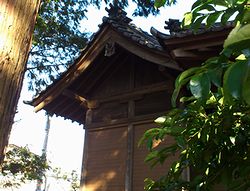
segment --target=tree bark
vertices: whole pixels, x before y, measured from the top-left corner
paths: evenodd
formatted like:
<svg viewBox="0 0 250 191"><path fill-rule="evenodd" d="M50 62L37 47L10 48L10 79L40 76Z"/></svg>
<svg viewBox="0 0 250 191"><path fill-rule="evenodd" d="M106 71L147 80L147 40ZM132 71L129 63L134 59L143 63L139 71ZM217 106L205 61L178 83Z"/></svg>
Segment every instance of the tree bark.
<svg viewBox="0 0 250 191"><path fill-rule="evenodd" d="M2 163L4 156L4 150L8 143L9 136L16 111L16 109L22 86L23 79L27 61L29 49L30 49L35 22L39 7L40 3L40 0L0 0L0 164Z"/></svg>

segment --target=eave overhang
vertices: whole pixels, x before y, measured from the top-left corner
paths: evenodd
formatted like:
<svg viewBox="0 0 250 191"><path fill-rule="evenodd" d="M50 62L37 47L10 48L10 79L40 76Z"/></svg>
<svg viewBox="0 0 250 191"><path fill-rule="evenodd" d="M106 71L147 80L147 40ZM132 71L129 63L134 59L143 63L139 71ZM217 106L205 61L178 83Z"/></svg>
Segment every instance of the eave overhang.
<svg viewBox="0 0 250 191"><path fill-rule="evenodd" d="M78 117L77 119L67 116L62 113L56 111L56 106L50 107L50 105L56 105L70 102L70 100L75 103L71 108L80 106L75 111L76 113L81 110L81 115L85 115L86 111L93 102L93 101L81 96L77 94L71 90L69 92L70 87L74 82L80 75L84 75L85 70L89 67L100 54L103 54L106 44L111 42L116 44L139 57L153 63L177 70L181 71L182 70L175 61L172 60L166 51L157 49L149 47L146 42L140 43L132 39L121 33L109 24L107 24L102 26L100 30L95 34L91 42L71 67L56 81L37 97L28 103L35 107L35 113L43 109L47 110L50 114L55 114L80 123L84 123L84 117L86 116L81 116L82 120Z"/></svg>
<svg viewBox="0 0 250 191"><path fill-rule="evenodd" d="M153 28L151 28L151 33L157 38L160 43L169 53L174 60L178 62L181 67L185 69L191 67L195 65L200 64L209 58L219 55L223 47L224 40L225 40L233 27L233 23L229 23L224 26L218 23L214 26L210 28L202 28L195 32L191 30L182 30L178 32L173 32L170 34L165 34L160 32Z"/></svg>

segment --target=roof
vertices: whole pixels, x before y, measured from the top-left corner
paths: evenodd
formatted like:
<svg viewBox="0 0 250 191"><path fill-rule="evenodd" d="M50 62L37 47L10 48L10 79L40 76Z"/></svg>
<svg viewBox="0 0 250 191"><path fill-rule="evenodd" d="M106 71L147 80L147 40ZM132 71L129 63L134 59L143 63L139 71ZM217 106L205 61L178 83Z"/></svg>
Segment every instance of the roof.
<svg viewBox="0 0 250 191"><path fill-rule="evenodd" d="M207 26L204 24L203 24L195 31L191 29L182 29L181 27L181 23L179 20L175 19L168 19L170 20L165 22L166 26L164 28L169 31L169 34L163 33L152 27L150 31L152 35L160 39L164 40L181 38L193 36L198 36L204 34L206 34L212 32L217 32L224 31L228 29L231 30L234 25L233 22L228 22L224 25L223 25L220 23L216 23L210 27L208 29Z"/></svg>
<svg viewBox="0 0 250 191"><path fill-rule="evenodd" d="M118 46L147 61L177 70L181 70L177 63L173 60L171 58L158 41L156 37L151 35L132 24L131 21L121 9L114 11L114 7L109 8L109 17L103 17L103 23L99 26L99 30L94 34L81 54L70 67L68 70L63 73L59 79L58 79L29 103L34 106L36 111L43 109L47 110L49 113L58 115L77 122L81 124L84 123L84 117L87 110L87 98L76 95L74 91L78 78L88 72L88 68L100 57L111 57L115 52L114 46L118 45ZM65 112L58 109L58 105L67 105L67 108L64 108ZM65 110L69 110L73 109L75 114L71 114ZM75 102L72 102L72 98L74 98Z"/></svg>
<svg viewBox="0 0 250 191"><path fill-rule="evenodd" d="M98 72L102 73L106 70L111 70L106 65L110 62L109 58L113 59L113 65L119 60L121 55L115 55L117 50L127 54L128 52L142 59L155 64L161 65L179 71L183 68L191 67L195 61L199 62L205 59L209 56L218 54L229 31L230 27L216 26L210 29L202 28L194 34L191 30L180 30L176 24L174 30L170 29L170 34L163 34L153 28L151 31L152 35L145 32L131 23L131 19L127 17L124 11L116 7L111 6L108 10L109 16L103 18L103 23L99 26L99 30L94 34L84 50L67 71L58 79L29 103L35 107L35 112L44 109L51 114L55 114L79 123L84 124L87 110L93 103L86 95L89 90L94 87L93 83L98 83L101 79ZM101 66L100 62L106 63ZM93 78L94 73L98 75Z"/></svg>
<svg viewBox="0 0 250 191"><path fill-rule="evenodd" d="M184 69L199 65L206 60L211 57L217 56L222 50L224 41L233 27L233 22L228 22L225 26L220 23L216 23L212 26L208 28L204 25L201 25L197 32L190 29L181 29L181 21L173 19L169 19L169 21L165 22L168 25L164 28L169 30L169 35L158 31L154 28L151 28L151 33L157 38L160 43L169 53L174 60Z"/></svg>

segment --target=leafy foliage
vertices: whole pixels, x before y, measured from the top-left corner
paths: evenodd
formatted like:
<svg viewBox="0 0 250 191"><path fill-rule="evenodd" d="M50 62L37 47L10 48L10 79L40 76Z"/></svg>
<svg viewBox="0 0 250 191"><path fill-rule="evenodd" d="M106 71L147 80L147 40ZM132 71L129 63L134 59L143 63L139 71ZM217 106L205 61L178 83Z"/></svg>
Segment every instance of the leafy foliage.
<svg viewBox="0 0 250 191"><path fill-rule="evenodd" d="M14 146L12 145L9 150L6 154L3 164L1 164L1 170L0 177L1 175L0 187L18 187L23 183L27 181L37 180L41 179L41 177L46 170L50 169L50 167L47 162L45 158L37 155L31 152L30 151L27 147L20 147Z"/></svg>
<svg viewBox="0 0 250 191"><path fill-rule="evenodd" d="M38 179L42 183L45 178L53 178L61 183L66 181L70 183L71 191L77 191L80 187L80 180L79 176L75 170L69 173L62 172L61 168L52 168L44 155L43 156L39 156L33 153L26 147L19 147L14 145L10 145L5 157L4 161L0 168L0 188L18 188L23 184L27 183L31 181L38 181Z"/></svg>
<svg viewBox="0 0 250 191"><path fill-rule="evenodd" d="M29 89L37 93L38 93L54 80L59 77L61 73L67 69L80 52L85 46L91 33L80 31L82 26L80 26L81 21L86 18L87 9L89 5L94 5L99 9L101 5L101 0L88 1L84 0L43 0L41 5L34 32L32 50L31 48L26 74L29 80ZM133 11L135 16L148 16L150 13L155 15L159 13L158 7L164 5L153 1L153 0L146 1L140 0L132 0L137 4L137 8ZM106 5L111 2L123 8L128 6L128 0L116 1L105 0ZM175 3L175 0L164 0L164 4L171 5L169 4Z"/></svg>
<svg viewBox="0 0 250 191"><path fill-rule="evenodd" d="M72 170L71 173L69 173L61 172L63 171L59 168L54 168L51 177L55 178L56 180L60 180L69 182L71 186L71 190L69 191L75 191L79 190L80 186L80 180L79 176L75 170Z"/></svg>
<svg viewBox="0 0 250 191"><path fill-rule="evenodd" d="M79 1L63 0L45 0L42 1L34 32L32 49L31 50L27 68L27 77L30 79L29 84L29 89L34 91L37 93L60 75L69 65L72 61L79 53L82 48L86 45L88 33L84 33L80 32L80 21L85 18L86 8L89 2L78 0Z"/></svg>
<svg viewBox="0 0 250 191"><path fill-rule="evenodd" d="M172 96L172 105L176 108L176 101L180 91L183 87L187 87L191 96L187 97L183 97L179 100L185 105L183 109L174 108L166 115L156 120L159 126L146 132L140 142L146 142L150 152L146 161L154 165L164 162L168 156L178 153L179 158L172 165L167 174L156 181L149 179L145 180L146 184L145 189L150 191L157 190L214 190L218 184L223 186L228 190L247 191L250 187L250 104L250 71L250 32L249 1L239 0L222 1L218 0L198 0L192 7L192 11L186 14L183 23L193 27L196 31L201 24L202 20L206 19L206 23L209 28L221 15L221 22L224 23L235 13L235 27L229 35L224 44L224 48L218 57L215 57L208 60L199 67L189 69L180 74L176 80L175 85L175 89ZM168 145L160 150L152 147L154 141L160 141L168 138L168 136L173 136L176 142L172 145ZM184 180L182 177L182 172L188 169L191 169L191 180ZM226 7L222 10L216 10L217 6ZM204 11L207 13L200 13Z"/></svg>

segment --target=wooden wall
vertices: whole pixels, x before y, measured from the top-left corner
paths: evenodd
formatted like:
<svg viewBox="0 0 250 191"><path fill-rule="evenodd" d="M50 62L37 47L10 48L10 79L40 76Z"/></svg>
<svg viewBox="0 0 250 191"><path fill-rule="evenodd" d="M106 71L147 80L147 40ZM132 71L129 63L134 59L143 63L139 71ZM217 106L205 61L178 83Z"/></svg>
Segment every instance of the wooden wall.
<svg viewBox="0 0 250 191"><path fill-rule="evenodd" d="M88 148L87 159L85 172L85 185L86 183L85 191L124 191L125 187L125 174L126 164L127 134L127 130L123 127L119 128L93 131L88 132L88 142L85 143Z"/></svg>
<svg viewBox="0 0 250 191"><path fill-rule="evenodd" d="M96 105L87 112L87 119L90 119L86 125L86 135L84 157L84 164L82 180L83 184L82 191L142 191L144 186L144 178L149 177L156 178L165 173L173 159L169 159L164 166L159 166L155 168L151 169L148 164L143 163L147 153L147 149L143 147L138 148L138 141L146 130L156 126L153 121L157 117L165 113L170 107L170 99L173 88L174 79L176 74L169 70L156 64L150 63L127 52L126 53L120 60L113 60L110 58L109 62L101 65L109 64L112 65L106 73L102 73L101 81L93 86L92 91L88 94L90 98L95 101ZM166 144L173 143L170 138Z"/></svg>
<svg viewBox="0 0 250 191"><path fill-rule="evenodd" d="M166 174L171 165L172 161L174 160L175 156L169 157L167 161L166 161L164 165L158 165L152 168L147 164L143 162L148 153L148 151L145 145L140 147L136 146L139 140L147 129L155 127L155 123L148 123L146 124L135 125L134 134L134 143L133 166L133 191L143 191L145 178L151 178L156 180L162 175ZM175 141L173 139L169 139L163 144L171 144Z"/></svg>
<svg viewBox="0 0 250 191"><path fill-rule="evenodd" d="M155 179L167 172L175 156L169 157L169 158L164 165L159 165L153 168L144 162L145 157L149 153L145 145L138 147L138 142L139 140L147 129L155 127L155 124L149 121L132 124L132 129L131 136L128 135L128 126L121 126L98 130L87 131L88 141L84 143L87 148L87 160L85 161L84 180L85 186L83 190L88 191L142 191L144 187L144 179L148 177ZM172 144L174 140L169 139L163 144ZM132 143L132 147L130 149L128 142ZM127 152L129 148L130 152ZM125 177L129 175L131 177Z"/></svg>

